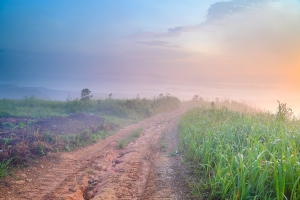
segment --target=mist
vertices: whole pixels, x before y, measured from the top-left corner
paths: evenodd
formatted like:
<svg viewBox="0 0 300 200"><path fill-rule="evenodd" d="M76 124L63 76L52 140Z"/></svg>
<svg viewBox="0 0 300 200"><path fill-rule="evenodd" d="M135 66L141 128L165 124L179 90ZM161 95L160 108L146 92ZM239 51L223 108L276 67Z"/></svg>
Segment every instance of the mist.
<svg viewBox="0 0 300 200"><path fill-rule="evenodd" d="M35 3L31 2L13 3L5 0L0 7L0 34L4 37L0 37L0 84L10 84L22 87L43 87L51 89L78 92L84 88L89 88L97 97L102 98L111 93L117 98L123 98L139 96L144 97L153 97L163 93L169 93L183 100L190 100L195 94L212 101L216 98L244 101L263 109L276 110L278 100L285 103L293 109L296 114L300 114L300 76L300 22L300 2L295 0L259 0L253 1L233 0L231 1L215 1L195 2L189 1L183 5L180 1L162 1L141 2L137 1L115 2L93 2L67 1L63 2L53 1Z"/></svg>

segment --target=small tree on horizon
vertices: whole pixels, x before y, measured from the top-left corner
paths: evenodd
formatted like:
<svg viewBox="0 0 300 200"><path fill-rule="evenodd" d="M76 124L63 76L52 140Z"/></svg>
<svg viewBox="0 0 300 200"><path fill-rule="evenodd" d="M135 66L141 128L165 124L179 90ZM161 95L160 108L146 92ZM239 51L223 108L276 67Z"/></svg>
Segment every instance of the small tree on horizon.
<svg viewBox="0 0 300 200"><path fill-rule="evenodd" d="M79 99L85 102L89 101L93 96L94 95L90 95L91 91L87 88L86 88L82 90L81 93L81 99Z"/></svg>
<svg viewBox="0 0 300 200"><path fill-rule="evenodd" d="M199 95L194 95L192 99L193 101L197 101L199 99Z"/></svg>

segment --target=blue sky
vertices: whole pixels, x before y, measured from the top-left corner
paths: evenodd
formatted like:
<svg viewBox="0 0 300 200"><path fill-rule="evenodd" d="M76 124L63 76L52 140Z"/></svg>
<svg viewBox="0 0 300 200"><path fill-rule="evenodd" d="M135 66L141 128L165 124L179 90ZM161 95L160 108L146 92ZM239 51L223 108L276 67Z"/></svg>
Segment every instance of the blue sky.
<svg viewBox="0 0 300 200"><path fill-rule="evenodd" d="M47 82L42 83L40 79L44 80L47 79L52 86L51 79L60 79L93 79L93 77L83 76L82 71L85 71L87 65L91 66L90 73L94 74L94 68L109 73L111 67L112 72L119 71L120 74L127 69L114 61L123 59L130 60L130 58L120 58L123 52L111 53L124 49L126 52L128 46L136 43L131 41L126 41L127 37L147 31L164 31L169 27L179 26L189 24L197 24L203 20L206 14L206 10L213 1L208 1L200 3L193 1L187 1L184 5L179 1L138 1L93 1L89 2L75 1L3 1L0 9L1 15L0 22L2 25L0 28L0 47L2 51L6 55L2 57L2 67L7 74L2 74L2 82L7 83L28 84L32 85L39 84L48 86ZM59 71L64 73L61 75L56 71ZM35 77L36 82L31 78Z"/></svg>
<svg viewBox="0 0 300 200"><path fill-rule="evenodd" d="M1 4L1 33L2 37L1 44L2 48L23 50L42 51L85 51L81 47L88 45L95 46L90 40L97 40L98 44L102 44L111 43L113 39L117 39L123 37L136 33L146 31L163 31L168 27L190 24L196 24L203 20L208 6L214 1L208 1L205 3L197 3L194 1L188 1L183 4L179 1L117 1L57 1L3 1Z"/></svg>
<svg viewBox="0 0 300 200"><path fill-rule="evenodd" d="M78 90L87 87L96 92L140 93L142 95L153 95L162 92L169 92L187 99L196 93L202 96L252 100L254 96L260 98L273 100L283 96L291 99L292 93L300 88L300 62L298 58L300 53L300 0L243 0L221 1L215 0L199 1L159 0L145 1L132 0L88 1L60 1L56 0L40 1L2 0L0 7L0 84L13 84L21 86L38 86L56 89L65 89ZM289 96L281 91L290 91Z"/></svg>

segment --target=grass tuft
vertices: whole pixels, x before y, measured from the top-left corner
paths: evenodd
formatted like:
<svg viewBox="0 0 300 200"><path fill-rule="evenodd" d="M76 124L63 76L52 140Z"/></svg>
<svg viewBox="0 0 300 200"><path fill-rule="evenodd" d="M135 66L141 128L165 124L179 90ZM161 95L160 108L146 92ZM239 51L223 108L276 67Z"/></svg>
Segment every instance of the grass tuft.
<svg viewBox="0 0 300 200"><path fill-rule="evenodd" d="M117 147L118 149L122 149L126 147L129 143L133 142L136 138L140 137L143 130L142 128L138 128L138 129L132 131L127 137L122 139L118 142Z"/></svg>
<svg viewBox="0 0 300 200"><path fill-rule="evenodd" d="M10 159L4 162L0 162L0 179L1 179L6 175L8 174L8 166L10 163L12 159Z"/></svg>

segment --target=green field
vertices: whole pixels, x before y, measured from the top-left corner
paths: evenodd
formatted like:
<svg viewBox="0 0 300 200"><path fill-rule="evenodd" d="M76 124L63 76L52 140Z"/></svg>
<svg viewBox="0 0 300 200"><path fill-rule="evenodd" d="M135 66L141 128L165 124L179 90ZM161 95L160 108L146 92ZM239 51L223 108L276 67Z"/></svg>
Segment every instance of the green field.
<svg viewBox="0 0 300 200"><path fill-rule="evenodd" d="M279 104L277 115L265 112L247 113L229 110L225 107L221 108L196 108L189 111L182 116L180 123L180 133L182 149L193 167L197 177L194 181L190 181L190 185L195 196L200 199L265 199L274 199L281 200L288 199L295 200L300 198L300 120L292 116L292 112L287 108L285 104Z"/></svg>

